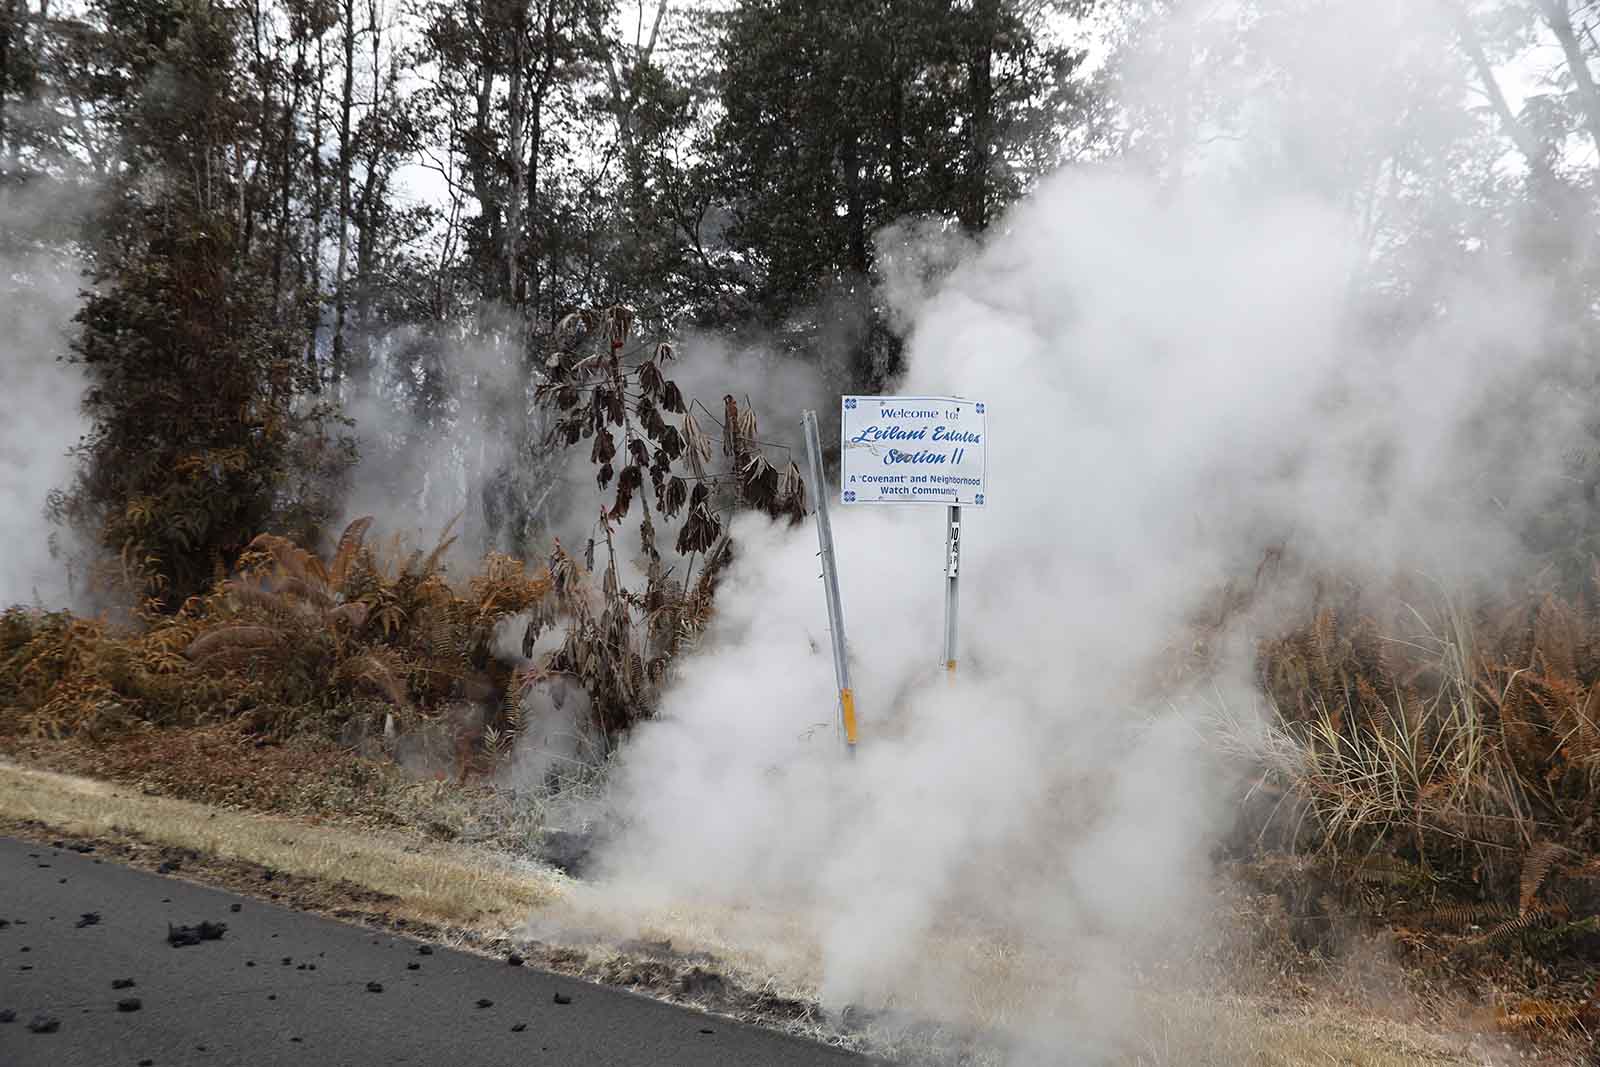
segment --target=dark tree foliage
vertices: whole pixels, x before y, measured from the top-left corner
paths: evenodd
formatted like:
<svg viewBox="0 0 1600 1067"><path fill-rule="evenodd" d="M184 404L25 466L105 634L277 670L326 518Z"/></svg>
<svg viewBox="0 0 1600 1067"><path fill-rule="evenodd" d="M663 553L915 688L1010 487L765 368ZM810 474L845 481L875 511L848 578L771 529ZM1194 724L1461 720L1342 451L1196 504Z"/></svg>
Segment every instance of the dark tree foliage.
<svg viewBox="0 0 1600 1067"><path fill-rule="evenodd" d="M105 49L111 105L122 111L123 167L104 196L92 250L93 286L86 292L73 349L91 382L83 404L94 425L83 445L81 479L55 503L60 514L92 534L169 607L175 607L229 568L255 535L268 528L314 531L328 503L318 491L318 479L338 463L339 451L323 432L324 412L297 403L310 384L266 285L271 259L251 242L249 177L240 173L239 145L252 139L251 102L239 94L238 15L221 8L177 0L127 7L111 0Z"/></svg>
<svg viewBox="0 0 1600 1067"><path fill-rule="evenodd" d="M1071 5L984 0L962 5L946 0L745 0L719 21L719 97L723 112L708 146L729 217L723 236L745 266L750 301L774 324L824 300L855 305L858 384L882 385L895 366L862 364L872 348L886 343L872 295L873 235L879 228L909 215L944 219L973 233L981 231L1053 161L1049 148L1075 100L1074 74L1082 53L1047 41L1045 18Z"/></svg>

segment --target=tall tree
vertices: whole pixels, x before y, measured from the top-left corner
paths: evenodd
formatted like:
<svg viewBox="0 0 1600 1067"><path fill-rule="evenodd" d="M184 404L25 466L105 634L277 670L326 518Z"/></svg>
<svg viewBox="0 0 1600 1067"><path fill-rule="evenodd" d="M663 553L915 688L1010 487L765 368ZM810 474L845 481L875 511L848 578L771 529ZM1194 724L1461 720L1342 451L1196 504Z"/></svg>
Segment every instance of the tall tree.
<svg viewBox="0 0 1600 1067"><path fill-rule="evenodd" d="M707 24L717 40L722 70L719 85L723 116L705 150L717 163L718 191L731 215L724 237L750 267L747 280L754 303L770 321L779 322L833 292L870 302L873 233L906 214L939 217L978 232L1035 177L1036 142L1054 134L1074 96L1081 53L1050 41L1046 17L1075 5L983 0L964 5L942 0L745 0Z"/></svg>
<svg viewBox="0 0 1600 1067"><path fill-rule="evenodd" d="M123 161L92 247L93 286L78 316L74 352L91 381L84 407L94 424L83 444L81 479L56 505L63 517L81 524L172 608L201 589L263 529L287 524L303 534L313 532L327 504L302 476L332 458L318 412L297 405L305 368L284 340L270 285L271 252L249 244L250 204L269 201L273 168L245 165L264 150L252 80L240 77L246 30L237 11L194 0L98 0L96 12L106 30L102 62L126 94Z"/></svg>

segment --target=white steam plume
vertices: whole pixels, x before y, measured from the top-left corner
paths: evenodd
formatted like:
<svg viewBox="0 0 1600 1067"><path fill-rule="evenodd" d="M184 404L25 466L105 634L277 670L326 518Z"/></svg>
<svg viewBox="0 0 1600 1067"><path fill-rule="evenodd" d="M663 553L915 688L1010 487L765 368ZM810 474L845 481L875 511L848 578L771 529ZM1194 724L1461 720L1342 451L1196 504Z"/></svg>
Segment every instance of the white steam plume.
<svg viewBox="0 0 1600 1067"><path fill-rule="evenodd" d="M1172 934L1203 924L1208 850L1228 812L1225 784L1203 756L1203 715L1183 703L1154 715L1131 696L1200 597L1285 535L1319 562L1377 575L1408 567L1450 580L1499 572L1516 558L1513 522L1554 483L1579 405L1559 388L1524 390L1564 312L1508 258L1485 257L1436 295L1439 312L1397 340L1363 327L1351 295L1374 241L1341 170L1392 110L1396 65L1418 74L1414 56L1448 56L1450 42L1431 22L1374 2L1284 5L1253 46L1315 87L1327 61L1303 39L1343 41L1335 122L1299 96L1277 108L1243 92L1217 111L1242 118L1243 143L1174 186L1127 169L1078 170L1051 178L936 290L911 269L902 303L914 304L905 393L979 397L990 404L990 506L966 514L961 676L952 686L939 677L943 512L843 507L834 516L863 737L857 760L841 763L829 728L835 699L814 534L743 517L733 528L743 548L719 595L717 620L653 720L637 731L619 759L612 798L628 827L610 848L595 911L722 903L728 928L755 938L761 913L790 916L804 929L794 957L810 963L827 1004L889 1005L939 1020L1004 1024L1019 1062L1061 1062L1064 1049L1090 1060L1119 1046L1134 1019L1126 981ZM1254 685L1244 656L1219 681L1224 696L1247 704ZM1015 950L999 957L940 950L967 935ZM1420 74L1453 92L1448 65L1422 60ZM1506 486L1516 491L1497 518L1484 502ZM1340 135L1358 139L1338 154L1319 150Z"/></svg>
<svg viewBox="0 0 1600 1067"><path fill-rule="evenodd" d="M51 534L68 535L46 521L47 498L52 490L69 486L75 464L68 454L87 428L80 406L84 381L79 368L61 359L67 354L68 326L77 307L80 279L76 263L43 251L15 251L0 254L0 335L5 353L0 358L0 526L0 608L19 602L57 608L68 607L71 594L66 564L51 552ZM0 201L0 233L22 220L37 223L39 204L22 205L11 199Z"/></svg>

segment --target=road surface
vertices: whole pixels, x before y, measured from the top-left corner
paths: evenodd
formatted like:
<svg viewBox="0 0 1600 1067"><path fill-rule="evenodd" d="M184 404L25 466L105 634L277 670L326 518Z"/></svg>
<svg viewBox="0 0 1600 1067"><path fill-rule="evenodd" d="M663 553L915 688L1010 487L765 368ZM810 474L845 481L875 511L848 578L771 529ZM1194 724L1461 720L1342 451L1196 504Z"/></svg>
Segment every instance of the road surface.
<svg viewBox="0 0 1600 1067"><path fill-rule="evenodd" d="M0 1067L345 1064L493 1065L758 1065L764 1067L866 1063L837 1050L584 982L436 947L426 956L416 941L321 918L73 853L0 837L0 1020L13 1011L15 1021L0 1023ZM227 923L223 937L182 947L167 944L168 925L195 926L203 921ZM59 1021L54 1033L29 1029L41 1016ZM118 1010L131 997L138 1001L135 1010Z"/></svg>

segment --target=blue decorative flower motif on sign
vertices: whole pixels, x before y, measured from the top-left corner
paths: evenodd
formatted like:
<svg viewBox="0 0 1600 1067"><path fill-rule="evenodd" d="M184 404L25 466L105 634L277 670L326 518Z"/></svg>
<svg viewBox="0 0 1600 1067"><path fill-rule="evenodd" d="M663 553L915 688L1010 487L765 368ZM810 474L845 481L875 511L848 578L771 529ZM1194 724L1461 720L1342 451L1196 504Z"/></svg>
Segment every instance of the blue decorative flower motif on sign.
<svg viewBox="0 0 1600 1067"><path fill-rule="evenodd" d="M976 505L980 505L980 506L984 504L984 494L976 494L974 499Z"/></svg>
<svg viewBox="0 0 1600 1067"><path fill-rule="evenodd" d="M857 400L853 398L848 398L844 400L844 405L846 409L851 410L855 409L857 406Z"/></svg>
<svg viewBox="0 0 1600 1067"><path fill-rule="evenodd" d="M843 495L843 500L847 503L854 502L856 499L856 493L853 491L846 491Z"/></svg>
<svg viewBox="0 0 1600 1067"><path fill-rule="evenodd" d="M985 407L984 403L975 403L975 409L978 414L985 414Z"/></svg>

